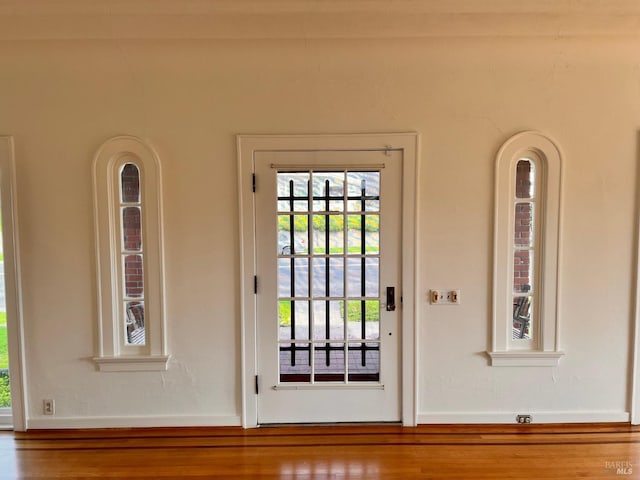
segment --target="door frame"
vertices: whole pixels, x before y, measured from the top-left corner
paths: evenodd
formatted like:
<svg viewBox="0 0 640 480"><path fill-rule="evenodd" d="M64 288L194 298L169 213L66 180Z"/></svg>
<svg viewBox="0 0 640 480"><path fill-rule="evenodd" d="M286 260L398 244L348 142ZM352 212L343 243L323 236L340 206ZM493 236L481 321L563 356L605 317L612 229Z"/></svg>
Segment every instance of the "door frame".
<svg viewBox="0 0 640 480"><path fill-rule="evenodd" d="M10 381L11 397L11 415L13 423L13 431L25 431L27 427L27 418L26 370L22 308L22 297L20 269L20 257L18 227L18 216L15 171L15 160L13 136L0 136L0 200L2 216L2 236L4 255L6 305L7 317ZM2 426L6 426L3 421Z"/></svg>
<svg viewBox="0 0 640 480"><path fill-rule="evenodd" d="M240 275L241 407L242 424L245 429L258 426L256 383L257 367L257 307L254 282L256 271L256 244L254 192L254 154L259 151L326 151L401 150L403 157L402 184L402 228L401 237L402 253L402 305L400 316L402 338L400 345L401 354L400 365L402 370L401 387L401 417L403 426L415 426L417 422L417 379L416 250L417 194L419 135L415 132L401 133L367 134L307 135L237 135L239 214Z"/></svg>

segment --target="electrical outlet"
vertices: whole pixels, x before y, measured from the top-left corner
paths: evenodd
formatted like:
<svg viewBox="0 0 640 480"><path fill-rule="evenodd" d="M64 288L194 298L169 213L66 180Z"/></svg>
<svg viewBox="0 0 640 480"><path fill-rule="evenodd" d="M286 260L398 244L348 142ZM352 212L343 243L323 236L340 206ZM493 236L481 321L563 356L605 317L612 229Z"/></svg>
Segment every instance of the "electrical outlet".
<svg viewBox="0 0 640 480"><path fill-rule="evenodd" d="M46 415L54 415L55 411L55 403L53 399L44 399L43 402L43 413Z"/></svg>
<svg viewBox="0 0 640 480"><path fill-rule="evenodd" d="M516 419L517 423L522 424L529 424L532 422L532 418L531 415L517 415Z"/></svg>

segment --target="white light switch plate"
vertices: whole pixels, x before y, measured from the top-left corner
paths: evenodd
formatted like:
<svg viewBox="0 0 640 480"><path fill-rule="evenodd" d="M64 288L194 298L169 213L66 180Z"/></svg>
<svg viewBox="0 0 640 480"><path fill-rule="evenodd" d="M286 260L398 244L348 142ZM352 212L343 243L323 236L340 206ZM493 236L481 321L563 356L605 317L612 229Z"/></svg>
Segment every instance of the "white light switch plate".
<svg viewBox="0 0 640 480"><path fill-rule="evenodd" d="M432 289L429 293L430 303L436 305L459 305L461 301L461 294L459 289L448 290L444 289Z"/></svg>

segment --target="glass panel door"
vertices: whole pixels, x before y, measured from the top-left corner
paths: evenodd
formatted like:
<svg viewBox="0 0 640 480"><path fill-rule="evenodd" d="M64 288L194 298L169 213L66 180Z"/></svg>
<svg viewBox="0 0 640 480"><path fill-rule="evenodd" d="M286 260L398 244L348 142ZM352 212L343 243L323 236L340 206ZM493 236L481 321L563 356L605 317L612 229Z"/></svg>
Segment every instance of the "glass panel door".
<svg viewBox="0 0 640 480"><path fill-rule="evenodd" d="M386 299L381 296L386 287L393 286L399 291L400 184L401 156L398 151L390 158L382 152L265 152L255 157L258 180L256 202L258 241L258 298L259 368L262 385L259 400L259 422L318 421L352 421L399 420L398 320L396 311L386 309ZM353 406L347 408L334 408L337 400Z"/></svg>

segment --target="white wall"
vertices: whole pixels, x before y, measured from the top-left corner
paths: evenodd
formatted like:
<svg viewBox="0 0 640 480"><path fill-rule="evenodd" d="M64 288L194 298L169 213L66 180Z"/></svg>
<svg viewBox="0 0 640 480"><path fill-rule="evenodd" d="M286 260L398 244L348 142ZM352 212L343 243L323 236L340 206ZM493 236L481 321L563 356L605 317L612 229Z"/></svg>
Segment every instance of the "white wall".
<svg viewBox="0 0 640 480"><path fill-rule="evenodd" d="M30 426L137 424L238 424L240 420L239 263L235 136L239 133L332 133L418 131L422 137L419 186L418 343L418 412L420 421L500 420L503 413L531 412L552 418L625 420L629 410L636 182L640 112L640 52L636 36L483 36L365 39L100 39L0 40L0 135L14 135L19 198L29 415ZM148 138L160 155L164 173L167 316L171 367L164 373L98 373L90 359L96 353L97 333L90 168L95 151L109 136L128 134ZM539 130L555 138L565 153L564 216L561 273L560 344L566 354L557 368L488 367L492 256L493 167L496 150L510 135L525 129ZM426 291L438 287L461 288L463 305L456 307L429 306ZM56 399L56 417L41 416L41 399Z"/></svg>

